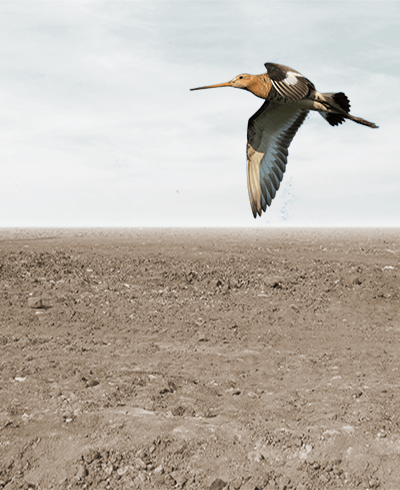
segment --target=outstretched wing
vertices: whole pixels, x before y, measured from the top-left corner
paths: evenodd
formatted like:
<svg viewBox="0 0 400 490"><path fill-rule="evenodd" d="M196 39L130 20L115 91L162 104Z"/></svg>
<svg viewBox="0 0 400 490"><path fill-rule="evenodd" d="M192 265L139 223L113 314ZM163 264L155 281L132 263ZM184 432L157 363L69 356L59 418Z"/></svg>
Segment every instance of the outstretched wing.
<svg viewBox="0 0 400 490"><path fill-rule="evenodd" d="M282 180L286 168L288 149L297 131L306 118L308 111L287 105L278 104L273 102L266 101L261 107L249 120L247 138L247 177L249 197L254 217L266 211L266 207L271 205Z"/></svg>
<svg viewBox="0 0 400 490"><path fill-rule="evenodd" d="M264 63L273 86L280 96L289 101L300 100L307 97L311 90L315 90L315 85L297 71L286 66L272 63Z"/></svg>

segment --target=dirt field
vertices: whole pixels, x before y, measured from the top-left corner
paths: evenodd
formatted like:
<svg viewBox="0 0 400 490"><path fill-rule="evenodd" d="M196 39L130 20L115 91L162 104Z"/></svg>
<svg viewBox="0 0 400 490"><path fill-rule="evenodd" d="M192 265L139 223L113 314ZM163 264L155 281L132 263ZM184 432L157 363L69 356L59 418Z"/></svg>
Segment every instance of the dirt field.
<svg viewBox="0 0 400 490"><path fill-rule="evenodd" d="M211 229L130 230L0 230L0 489L176 489L244 490L281 489L314 490L334 488L399 490L400 478L400 230Z"/></svg>

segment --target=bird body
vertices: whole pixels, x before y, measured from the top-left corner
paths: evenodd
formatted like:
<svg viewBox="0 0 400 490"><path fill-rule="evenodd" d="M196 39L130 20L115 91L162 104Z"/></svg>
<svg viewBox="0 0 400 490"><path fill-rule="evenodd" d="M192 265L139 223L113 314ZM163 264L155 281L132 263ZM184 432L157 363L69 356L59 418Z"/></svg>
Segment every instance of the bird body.
<svg viewBox="0 0 400 490"><path fill-rule="evenodd" d="M283 178L287 163L288 149L297 131L306 118L310 110L317 111L330 125L335 126L349 119L372 128L378 128L375 124L350 114L350 102L344 93L321 93L317 91L313 83L295 70L283 65L271 63L265 63L267 72L259 75L242 74L225 83L191 89L196 90L229 86L246 90L265 100L260 109L249 119L247 135L247 178L249 195L253 216L261 215L272 202Z"/></svg>

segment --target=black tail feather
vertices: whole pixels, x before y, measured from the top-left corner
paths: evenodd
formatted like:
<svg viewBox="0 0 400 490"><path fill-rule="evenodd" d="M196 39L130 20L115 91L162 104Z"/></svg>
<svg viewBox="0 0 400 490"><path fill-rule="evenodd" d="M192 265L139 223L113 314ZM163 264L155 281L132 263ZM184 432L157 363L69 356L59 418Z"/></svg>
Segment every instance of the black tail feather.
<svg viewBox="0 0 400 490"><path fill-rule="evenodd" d="M328 113L324 114L321 114L331 126L336 126L343 123L344 122L346 118L343 116L339 114L333 113Z"/></svg>
<svg viewBox="0 0 400 490"><path fill-rule="evenodd" d="M325 93L321 94L325 99L323 103L326 108L326 112L322 111L320 113L323 118L332 126L336 126L343 123L347 118L357 123L373 128L378 128L375 124L358 117L353 116L349 114L350 108L350 104L349 100L345 94L341 92L337 93Z"/></svg>
<svg viewBox="0 0 400 490"><path fill-rule="evenodd" d="M340 108L348 113L350 112L350 102L348 98L344 93L340 92L341 93L337 93L333 94L333 99L340 107Z"/></svg>

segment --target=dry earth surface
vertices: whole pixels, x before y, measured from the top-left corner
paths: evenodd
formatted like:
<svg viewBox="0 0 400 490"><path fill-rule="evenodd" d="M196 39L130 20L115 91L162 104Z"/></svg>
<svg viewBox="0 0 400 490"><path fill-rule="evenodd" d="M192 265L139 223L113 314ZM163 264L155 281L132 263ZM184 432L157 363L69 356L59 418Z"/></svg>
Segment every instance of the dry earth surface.
<svg viewBox="0 0 400 490"><path fill-rule="evenodd" d="M274 490L361 489L400 489L400 231L396 229L247 229L136 229L124 230L2 229L0 237L0 489L147 489Z"/></svg>

